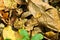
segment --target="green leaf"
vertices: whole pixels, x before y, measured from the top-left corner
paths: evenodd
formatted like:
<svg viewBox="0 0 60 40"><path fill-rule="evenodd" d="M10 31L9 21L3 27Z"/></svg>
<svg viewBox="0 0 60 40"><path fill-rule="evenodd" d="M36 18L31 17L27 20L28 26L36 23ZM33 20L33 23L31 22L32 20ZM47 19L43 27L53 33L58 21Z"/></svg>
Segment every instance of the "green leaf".
<svg viewBox="0 0 60 40"><path fill-rule="evenodd" d="M29 37L25 37L21 40L29 40Z"/></svg>
<svg viewBox="0 0 60 40"><path fill-rule="evenodd" d="M15 39L18 40L22 40L19 38Z"/></svg>
<svg viewBox="0 0 60 40"><path fill-rule="evenodd" d="M29 38L29 35L27 31L23 29L20 29L19 32L19 34L25 37L28 36Z"/></svg>
<svg viewBox="0 0 60 40"><path fill-rule="evenodd" d="M32 38L31 40L42 40L43 39L43 35L41 34L35 34Z"/></svg>
<svg viewBox="0 0 60 40"><path fill-rule="evenodd" d="M28 40L25 38L21 39L24 40Z"/></svg>
<svg viewBox="0 0 60 40"><path fill-rule="evenodd" d="M20 29L19 32L19 34L23 36L22 40L29 40L29 36L28 32L24 29Z"/></svg>

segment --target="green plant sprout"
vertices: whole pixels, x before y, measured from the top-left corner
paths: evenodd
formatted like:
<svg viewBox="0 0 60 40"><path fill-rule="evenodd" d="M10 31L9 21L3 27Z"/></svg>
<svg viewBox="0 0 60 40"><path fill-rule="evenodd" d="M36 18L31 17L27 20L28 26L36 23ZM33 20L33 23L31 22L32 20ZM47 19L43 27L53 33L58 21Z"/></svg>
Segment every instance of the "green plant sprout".
<svg viewBox="0 0 60 40"><path fill-rule="evenodd" d="M20 29L19 32L19 34L23 36L22 40L30 40L28 32L24 29ZM32 36L31 40L42 40L43 39L43 35L41 34L34 34L36 35Z"/></svg>
<svg viewBox="0 0 60 40"><path fill-rule="evenodd" d="M41 34L35 34L32 38L31 40L42 40L43 39L43 35Z"/></svg>
<svg viewBox="0 0 60 40"><path fill-rule="evenodd" d="M23 29L20 29L19 32L19 34L23 36L22 40L29 40L29 35L27 31Z"/></svg>

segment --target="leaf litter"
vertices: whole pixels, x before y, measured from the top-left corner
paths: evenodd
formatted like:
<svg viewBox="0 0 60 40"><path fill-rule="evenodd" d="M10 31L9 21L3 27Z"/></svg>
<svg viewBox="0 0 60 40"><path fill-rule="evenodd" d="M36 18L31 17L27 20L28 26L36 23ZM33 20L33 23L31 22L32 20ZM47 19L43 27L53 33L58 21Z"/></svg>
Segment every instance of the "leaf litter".
<svg viewBox="0 0 60 40"><path fill-rule="evenodd" d="M60 0L36 0L38 1L34 0L0 0L0 40L60 40Z"/></svg>

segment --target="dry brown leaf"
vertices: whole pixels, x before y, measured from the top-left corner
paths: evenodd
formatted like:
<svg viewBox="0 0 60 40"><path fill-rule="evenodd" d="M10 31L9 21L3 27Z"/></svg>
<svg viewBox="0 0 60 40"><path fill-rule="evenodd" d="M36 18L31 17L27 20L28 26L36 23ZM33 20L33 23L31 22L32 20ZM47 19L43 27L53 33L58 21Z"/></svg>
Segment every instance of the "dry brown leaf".
<svg viewBox="0 0 60 40"><path fill-rule="evenodd" d="M54 37L52 36L57 35L53 32L52 31L44 33L47 35L45 36Z"/></svg>
<svg viewBox="0 0 60 40"><path fill-rule="evenodd" d="M8 12L4 13L4 11L0 11L0 15L3 19L7 19L8 17Z"/></svg>
<svg viewBox="0 0 60 40"><path fill-rule="evenodd" d="M46 31L45 36L46 36L52 40L58 39L56 38L57 36L57 34L51 31L47 32Z"/></svg>
<svg viewBox="0 0 60 40"><path fill-rule="evenodd" d="M4 13L3 14L3 19L7 19L8 17L8 12Z"/></svg>

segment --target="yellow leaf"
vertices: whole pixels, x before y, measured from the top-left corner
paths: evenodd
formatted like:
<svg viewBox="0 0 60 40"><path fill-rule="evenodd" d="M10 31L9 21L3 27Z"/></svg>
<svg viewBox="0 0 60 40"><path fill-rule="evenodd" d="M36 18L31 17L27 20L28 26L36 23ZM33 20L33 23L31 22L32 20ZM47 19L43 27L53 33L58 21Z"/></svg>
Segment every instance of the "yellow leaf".
<svg viewBox="0 0 60 40"><path fill-rule="evenodd" d="M16 40L14 32L11 27L12 26L7 26L7 27L3 29L3 37L4 39L9 38L12 40Z"/></svg>

